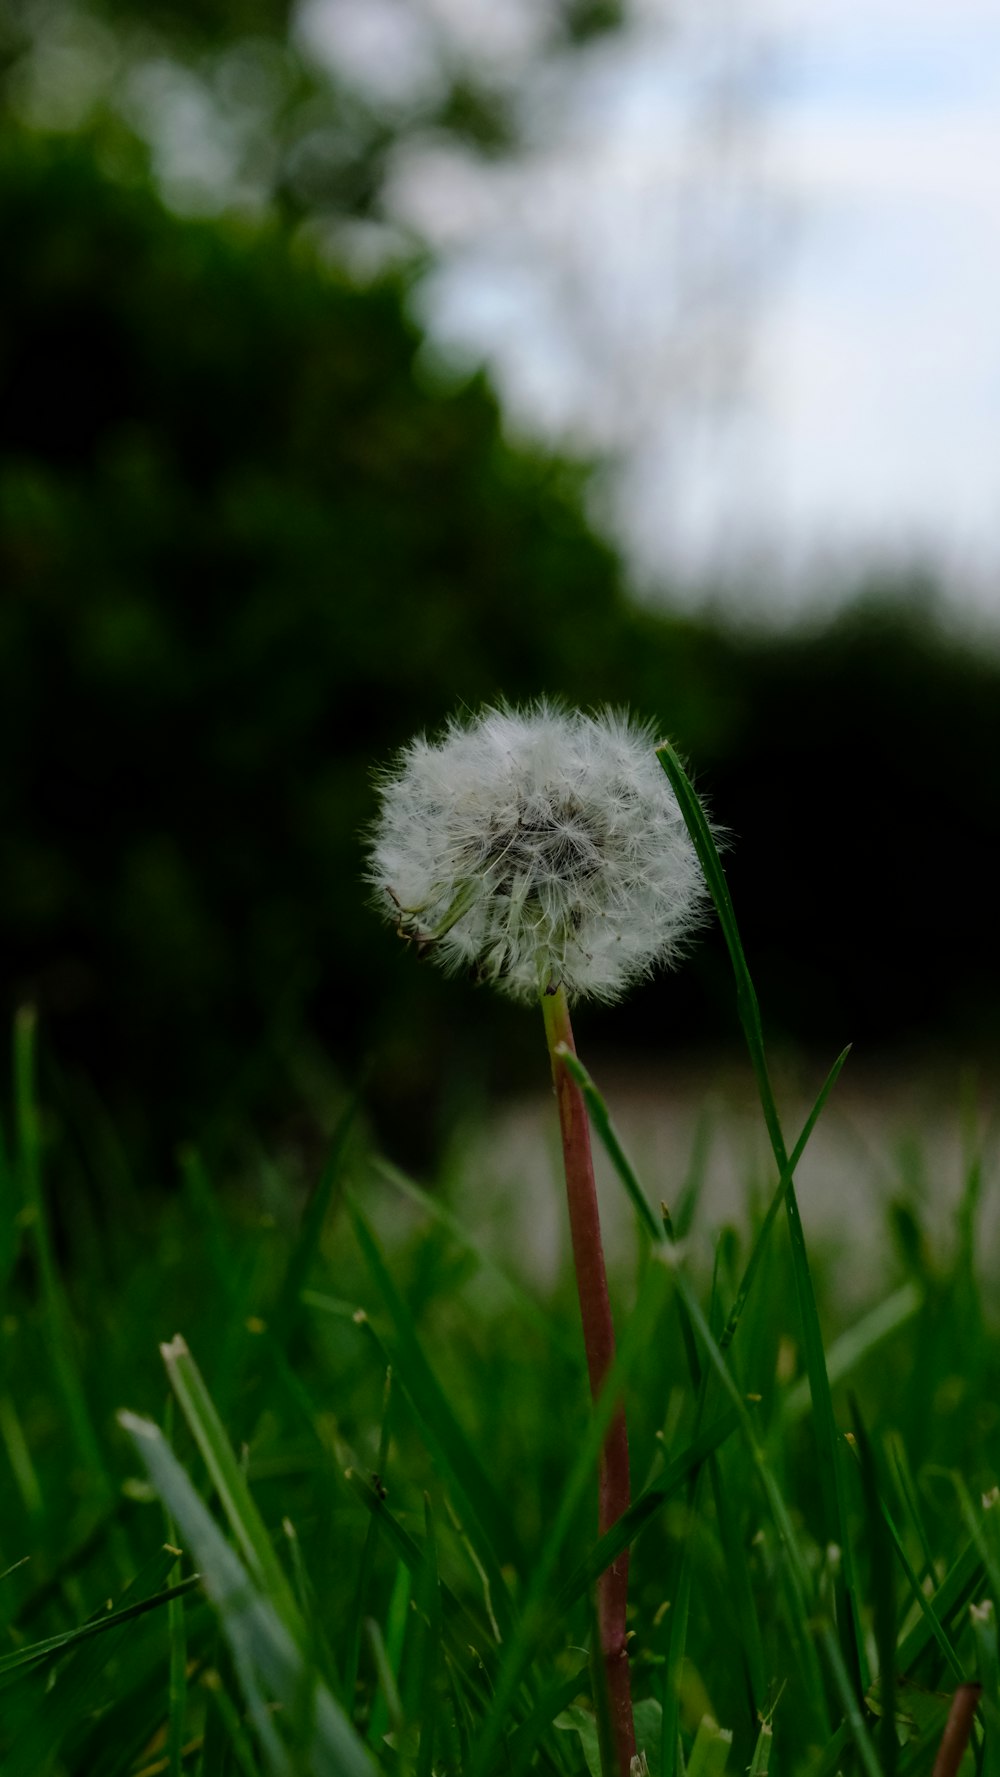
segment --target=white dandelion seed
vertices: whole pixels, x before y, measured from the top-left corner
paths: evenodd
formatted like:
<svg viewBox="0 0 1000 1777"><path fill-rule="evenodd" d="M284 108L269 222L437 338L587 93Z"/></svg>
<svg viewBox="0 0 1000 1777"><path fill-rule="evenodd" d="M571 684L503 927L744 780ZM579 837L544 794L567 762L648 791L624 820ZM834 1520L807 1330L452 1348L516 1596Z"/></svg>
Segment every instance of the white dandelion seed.
<svg viewBox="0 0 1000 1777"><path fill-rule="evenodd" d="M539 703L527 709L489 708L468 724L453 718L439 743L418 736L378 778L382 810L369 838L369 877L378 906L404 936L426 949L451 972L466 969L516 999L531 1000L547 990L612 1002L659 964L673 964L705 914L708 898L699 863L672 789L654 754L654 730L612 710L590 715Z"/></svg>

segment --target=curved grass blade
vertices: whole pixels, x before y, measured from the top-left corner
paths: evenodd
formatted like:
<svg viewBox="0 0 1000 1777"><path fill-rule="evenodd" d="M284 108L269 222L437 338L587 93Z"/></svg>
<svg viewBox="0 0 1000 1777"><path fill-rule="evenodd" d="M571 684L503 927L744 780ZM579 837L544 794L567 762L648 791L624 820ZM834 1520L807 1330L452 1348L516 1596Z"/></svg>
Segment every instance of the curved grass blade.
<svg viewBox="0 0 1000 1777"><path fill-rule="evenodd" d="M204 1588L219 1616L256 1729L273 1771L290 1772L293 1767L275 1732L268 1705L269 1695L292 1717L301 1710L303 1696L312 1696L310 1744L302 1749L306 1767L318 1777L375 1777L376 1766L320 1677L309 1669L299 1646L270 1598L223 1536L159 1430L153 1423L124 1412L119 1421L132 1439L160 1499L176 1521L200 1568Z"/></svg>
<svg viewBox="0 0 1000 1777"><path fill-rule="evenodd" d="M581 1090L591 1122L615 1169L636 1211L639 1221L654 1242L661 1242L664 1237L662 1225L655 1215L615 1128L606 1103L585 1066L566 1044L561 1043L556 1046L556 1052Z"/></svg>
<svg viewBox="0 0 1000 1777"><path fill-rule="evenodd" d="M831 1393L815 1296L793 1178L767 1062L757 996L747 964L725 875L713 833L675 749L665 741L655 752L673 788L715 904L734 971L738 1009L756 1081L765 1122L783 1191L802 1328L805 1365L810 1387L819 1453L820 1484L826 1537L843 1551L835 1587L837 1623L845 1665L859 1701L863 1693L861 1652L856 1633L858 1613L852 1566L850 1534Z"/></svg>
<svg viewBox="0 0 1000 1777"><path fill-rule="evenodd" d="M658 1242L674 1236L668 1219L656 1218L615 1126L604 1098L592 1077L577 1056L561 1048L560 1054L583 1094L593 1126L646 1231ZM817 1123L850 1052L851 1045L847 1045L831 1066L782 1173L754 1243L725 1328L720 1337L720 1346L725 1351L734 1337L763 1254L764 1244Z"/></svg>
<svg viewBox="0 0 1000 1777"><path fill-rule="evenodd" d="M764 1244L779 1210L793 1188L794 1175L817 1123L850 1052L851 1045L847 1045L833 1063L803 1126L798 1139L783 1169L751 1251L727 1324L720 1337L721 1349L726 1350L732 1341L750 1293L755 1275L764 1252Z"/></svg>
<svg viewBox="0 0 1000 1777"><path fill-rule="evenodd" d="M975 1540L970 1540L958 1555L931 1599L936 1619L944 1627L981 1583L986 1568ZM896 1665L900 1676L911 1676L916 1663L926 1651L931 1641L936 1639L933 1625L925 1614L903 1638L898 1647Z"/></svg>
<svg viewBox="0 0 1000 1777"><path fill-rule="evenodd" d="M887 1504L882 1499L881 1509L885 1524L895 1552L906 1577L913 1599L917 1603L953 1677L960 1684L965 1682L966 1671L930 1599L926 1594L908 1557L901 1537Z"/></svg>
<svg viewBox="0 0 1000 1777"><path fill-rule="evenodd" d="M290 1586L203 1379L183 1338L179 1335L160 1348L171 1384L185 1419L205 1463L226 1518L255 1582L273 1603L283 1623L300 1646L305 1642L305 1627Z"/></svg>
<svg viewBox="0 0 1000 1777"><path fill-rule="evenodd" d="M673 746L665 740L656 749L656 755L672 786L704 873L720 922L730 955L736 982L738 1011L758 1085L758 1090L772 1146L782 1172L787 1160L781 1127L766 1060L758 999L746 961L725 874L712 832L695 791Z"/></svg>
<svg viewBox="0 0 1000 1777"><path fill-rule="evenodd" d="M158 1588L176 1561L177 1551L169 1548L146 1567L127 1590L136 1589L143 1594L137 1601L93 1618L86 1623L34 1643L28 1644L0 1657L0 1677L4 1678L24 1667L33 1666L50 1657L63 1655L80 1642L114 1631L126 1623L185 1595L200 1583L196 1574L162 1590Z"/></svg>

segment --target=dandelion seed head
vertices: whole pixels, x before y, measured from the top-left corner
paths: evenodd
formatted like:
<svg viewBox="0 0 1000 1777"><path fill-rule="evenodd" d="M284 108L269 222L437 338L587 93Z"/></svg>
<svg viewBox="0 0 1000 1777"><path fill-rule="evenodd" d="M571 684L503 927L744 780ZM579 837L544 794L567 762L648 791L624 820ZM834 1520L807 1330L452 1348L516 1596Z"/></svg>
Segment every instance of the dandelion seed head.
<svg viewBox="0 0 1000 1777"><path fill-rule="evenodd" d="M378 778L381 811L369 838L369 877L379 909L410 940L452 972L466 970L516 999L534 999L545 989L611 1002L658 966L676 962L706 911L707 895L698 860L672 789L655 756L654 731L623 713L565 711L542 701L526 709L490 708L466 723L453 717L440 740L413 739Z"/></svg>

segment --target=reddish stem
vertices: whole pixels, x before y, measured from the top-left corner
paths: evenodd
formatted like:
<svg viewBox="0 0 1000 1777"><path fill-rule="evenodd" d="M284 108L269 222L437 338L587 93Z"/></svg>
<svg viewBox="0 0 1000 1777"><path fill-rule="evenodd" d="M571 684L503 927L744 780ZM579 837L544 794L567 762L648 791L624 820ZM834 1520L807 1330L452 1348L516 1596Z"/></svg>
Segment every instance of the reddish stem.
<svg viewBox="0 0 1000 1777"><path fill-rule="evenodd" d="M575 1056L575 1045L564 991L544 995L542 1002L562 1137L570 1227L591 1392L596 1403L615 1355L615 1340L608 1290L591 1149L589 1123L582 1094L556 1049L561 1044ZM599 1576L597 1592L598 1620L610 1716L620 1777L629 1777L636 1746L630 1687L626 1624L629 1553L627 1549ZM600 1462L598 1528L601 1535L611 1528L630 1505L629 1455L624 1405L618 1404L606 1434Z"/></svg>
<svg viewBox="0 0 1000 1777"><path fill-rule="evenodd" d="M979 1683L967 1683L959 1686L953 1695L951 1706L934 1763L932 1777L955 1777L960 1765L971 1733L972 1725L982 1688Z"/></svg>

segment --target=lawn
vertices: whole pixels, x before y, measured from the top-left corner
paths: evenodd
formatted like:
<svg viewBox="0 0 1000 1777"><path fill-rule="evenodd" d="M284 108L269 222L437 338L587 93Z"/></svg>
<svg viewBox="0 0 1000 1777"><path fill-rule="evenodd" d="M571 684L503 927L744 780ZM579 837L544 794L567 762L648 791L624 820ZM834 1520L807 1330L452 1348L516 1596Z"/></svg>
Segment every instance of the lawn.
<svg viewBox="0 0 1000 1777"><path fill-rule="evenodd" d="M1000 1341L977 1251L984 1143L970 1127L964 1195L947 1239L905 1198L893 1204L891 1256L868 1305L845 1316L833 1270L809 1254L793 1174L842 1064L835 1061L803 1129L785 1130L770 1086L756 1002L717 858L704 834L703 862L730 947L743 1023L774 1162L769 1201L749 1193L745 1225L696 1241L699 1158L664 1216L664 1181L637 1178L597 1086L578 1062L573 1075L635 1218L634 1263L611 1280L619 1347L608 1385L592 1411L572 1276L545 1291L466 1232L455 1206L456 1163L426 1189L385 1164L349 1104L323 1166L267 1153L229 1173L185 1149L171 1193L135 1178L98 1113L76 1118L41 1092L34 1017L19 1016L0 1163L3 1371L0 1380L0 1570L3 1574L0 1741L4 1777L291 1773L591 1777L615 1768L595 1625L595 1586L611 1562L631 1548L628 1624L637 1746L652 1777L785 1773L1000 1771L1000 1682L994 1601L1000 1593ZM596 1537L597 1462L619 1398L629 1422L632 1505L602 1538Z"/></svg>

